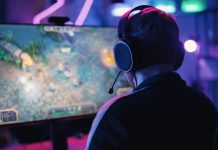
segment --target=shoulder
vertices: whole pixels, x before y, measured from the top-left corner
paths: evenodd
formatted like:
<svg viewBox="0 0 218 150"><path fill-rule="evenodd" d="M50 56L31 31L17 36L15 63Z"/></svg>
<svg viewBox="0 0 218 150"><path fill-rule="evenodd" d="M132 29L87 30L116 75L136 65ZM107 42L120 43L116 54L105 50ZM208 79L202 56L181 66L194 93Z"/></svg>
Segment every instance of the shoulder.
<svg viewBox="0 0 218 150"><path fill-rule="evenodd" d="M112 109L111 108L115 103L116 102L123 98L125 96L115 96L117 97L112 97L114 98L110 99L104 104L102 106L99 110L92 124L91 129L88 136L87 145L89 145L93 136L100 124L104 121L106 117L105 118L105 114L109 114L110 112L108 111Z"/></svg>
<svg viewBox="0 0 218 150"><path fill-rule="evenodd" d="M196 102L197 104L203 108L208 108L204 110L208 110L213 112L217 112L216 108L214 104L214 101L207 96L202 92L195 89L191 87L188 87L188 91L190 92L186 92L190 95L191 95L192 99L192 102Z"/></svg>

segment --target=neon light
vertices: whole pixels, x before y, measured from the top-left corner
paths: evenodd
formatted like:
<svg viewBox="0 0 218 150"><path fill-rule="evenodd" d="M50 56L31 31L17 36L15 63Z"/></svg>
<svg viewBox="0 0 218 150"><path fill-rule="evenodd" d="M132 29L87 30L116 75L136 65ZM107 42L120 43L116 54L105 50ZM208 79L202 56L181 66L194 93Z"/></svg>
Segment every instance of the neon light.
<svg viewBox="0 0 218 150"><path fill-rule="evenodd" d="M81 26L81 24L82 26L90 10L93 3L93 0L86 0L80 13L78 17L75 22L75 25Z"/></svg>
<svg viewBox="0 0 218 150"><path fill-rule="evenodd" d="M111 14L116 17L120 17L121 16L129 10L132 8L128 5L123 3L116 3L114 4L113 5L111 10Z"/></svg>
<svg viewBox="0 0 218 150"><path fill-rule="evenodd" d="M65 3L65 0L57 0L57 2L45 10L38 14L33 18L33 24L40 24L41 20L47 17L53 13L57 10L61 8ZM93 0L86 0L83 6L81 11L76 20L75 25L82 26L84 22L87 17L88 14L90 10L93 3ZM65 24L73 24L72 22L68 22Z"/></svg>
<svg viewBox="0 0 218 150"><path fill-rule="evenodd" d="M183 0L181 6L182 11L186 13L200 12L205 10L206 8L206 1L204 0Z"/></svg>
<svg viewBox="0 0 218 150"><path fill-rule="evenodd" d="M153 6L154 6L161 10L166 12L167 13L175 13L176 11L176 4L174 0L166 0L162 1L154 1L152 2Z"/></svg>
<svg viewBox="0 0 218 150"><path fill-rule="evenodd" d="M53 13L60 8L65 4L65 0L57 0L57 2L45 10L36 15L33 19L33 24L40 24L40 21Z"/></svg>
<svg viewBox="0 0 218 150"><path fill-rule="evenodd" d="M161 10L166 12L167 13L175 13L176 11L176 10L175 6L171 5L158 5L155 7Z"/></svg>

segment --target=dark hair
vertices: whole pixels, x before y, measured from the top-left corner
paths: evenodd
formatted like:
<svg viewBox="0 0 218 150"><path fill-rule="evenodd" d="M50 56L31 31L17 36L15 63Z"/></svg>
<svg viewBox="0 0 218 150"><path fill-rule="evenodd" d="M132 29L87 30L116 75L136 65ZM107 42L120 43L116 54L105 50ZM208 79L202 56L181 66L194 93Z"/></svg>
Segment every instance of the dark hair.
<svg viewBox="0 0 218 150"><path fill-rule="evenodd" d="M142 50L143 50L142 55L148 55L150 56L145 58L150 60L146 60L146 66L150 66L155 64L166 63L173 64L175 59L176 47L177 49L179 38L179 29L173 17L158 9L153 7L149 7L144 9L138 13L129 17L127 27L128 30L126 31L125 36L128 37L128 36L136 38L140 41L139 48L137 49Z"/></svg>

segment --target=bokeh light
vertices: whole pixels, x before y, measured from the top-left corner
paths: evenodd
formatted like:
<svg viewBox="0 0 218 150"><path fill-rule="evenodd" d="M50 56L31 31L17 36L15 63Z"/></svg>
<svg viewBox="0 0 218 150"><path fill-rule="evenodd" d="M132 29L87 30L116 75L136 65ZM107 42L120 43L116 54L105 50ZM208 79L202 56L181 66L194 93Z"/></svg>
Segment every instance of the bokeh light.
<svg viewBox="0 0 218 150"><path fill-rule="evenodd" d="M198 47L198 46L197 42L191 39L187 40L184 42L184 47L187 52L192 53L196 51L197 51Z"/></svg>
<svg viewBox="0 0 218 150"><path fill-rule="evenodd" d="M132 8L128 5L124 3L116 3L112 5L111 12L112 16L116 17L120 17L121 16L129 10Z"/></svg>
<svg viewBox="0 0 218 150"><path fill-rule="evenodd" d="M206 8L206 1L204 0L182 0L181 5L181 10L185 13L192 13L204 11Z"/></svg>
<svg viewBox="0 0 218 150"><path fill-rule="evenodd" d="M112 68L116 67L115 63L114 54L113 56L113 51L112 50L104 49L103 49L101 53L101 60L104 66L109 67L107 68Z"/></svg>

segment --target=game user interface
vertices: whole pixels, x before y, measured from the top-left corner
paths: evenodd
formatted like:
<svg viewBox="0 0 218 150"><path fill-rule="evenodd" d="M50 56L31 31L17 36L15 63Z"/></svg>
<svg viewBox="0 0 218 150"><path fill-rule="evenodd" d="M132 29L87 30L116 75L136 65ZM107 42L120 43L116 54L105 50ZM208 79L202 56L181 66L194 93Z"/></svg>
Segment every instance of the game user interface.
<svg viewBox="0 0 218 150"><path fill-rule="evenodd" d="M119 95L129 90L128 85L123 76L119 77L114 89L114 94L111 95L107 93L107 89L112 85L116 76L119 71L116 66L113 56L113 46L117 39L117 29L110 27L86 27L64 26L38 25L16 25L2 24L0 27L0 124L6 124L28 122L71 116L80 116L80 115L96 113L105 101L118 94Z"/></svg>

